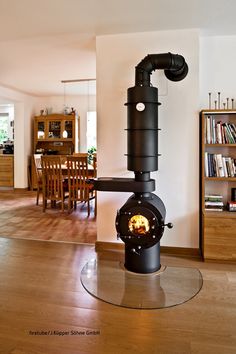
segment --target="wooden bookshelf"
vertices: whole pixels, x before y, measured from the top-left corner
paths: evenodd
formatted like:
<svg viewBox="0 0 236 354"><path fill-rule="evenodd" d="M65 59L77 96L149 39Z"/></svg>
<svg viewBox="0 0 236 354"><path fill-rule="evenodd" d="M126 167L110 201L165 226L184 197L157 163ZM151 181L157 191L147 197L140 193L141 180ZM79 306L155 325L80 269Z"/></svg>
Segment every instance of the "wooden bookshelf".
<svg viewBox="0 0 236 354"><path fill-rule="evenodd" d="M205 144L205 147L221 147L219 148L226 147L230 147L235 148L236 146L236 144L219 144L215 143L217 144Z"/></svg>
<svg viewBox="0 0 236 354"><path fill-rule="evenodd" d="M208 154L213 156L220 155L225 158L231 157L231 161L235 161L236 157L236 141L231 143L228 142L218 143L216 133L212 139L214 141L209 141L209 133L206 121L207 118L214 122L212 131L216 129L214 124L221 122L224 126L230 124L236 125L236 110L203 110L200 114L200 217L201 233L200 242L203 258L207 260L236 261L236 212L231 212L227 210L227 202L231 200L231 188L236 188L236 175L223 176L216 175L219 171L213 171L213 176L209 176L210 168L208 165L206 166ZM222 195L224 206L223 211L215 211L205 210L205 195L215 195ZM225 134L222 127L221 133ZM225 174L227 175L227 168ZM224 140L225 138L220 137Z"/></svg>
<svg viewBox="0 0 236 354"><path fill-rule="evenodd" d="M208 181L229 181L227 182L232 181L232 182L236 181L236 177L205 177L205 180Z"/></svg>

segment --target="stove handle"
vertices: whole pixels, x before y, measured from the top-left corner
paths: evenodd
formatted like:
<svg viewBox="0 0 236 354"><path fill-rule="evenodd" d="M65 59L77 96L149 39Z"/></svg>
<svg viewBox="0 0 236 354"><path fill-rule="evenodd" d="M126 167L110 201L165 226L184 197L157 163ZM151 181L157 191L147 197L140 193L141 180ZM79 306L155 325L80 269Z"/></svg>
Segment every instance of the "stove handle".
<svg viewBox="0 0 236 354"><path fill-rule="evenodd" d="M173 224L172 223L168 223L163 225L164 227L168 227L169 229L173 228Z"/></svg>

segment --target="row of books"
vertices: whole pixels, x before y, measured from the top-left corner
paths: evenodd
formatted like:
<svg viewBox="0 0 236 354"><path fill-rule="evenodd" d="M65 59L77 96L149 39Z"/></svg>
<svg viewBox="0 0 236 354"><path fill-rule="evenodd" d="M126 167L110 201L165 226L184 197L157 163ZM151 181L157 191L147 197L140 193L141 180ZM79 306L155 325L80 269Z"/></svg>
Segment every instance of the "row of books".
<svg viewBox="0 0 236 354"><path fill-rule="evenodd" d="M223 211L224 207L223 200L223 196L221 195L205 195L205 210L208 211Z"/></svg>
<svg viewBox="0 0 236 354"><path fill-rule="evenodd" d="M223 123L220 121L216 122L216 121L215 117L211 116L207 116L205 120L205 143L210 144L236 144L236 125L232 123L226 123L228 122Z"/></svg>
<svg viewBox="0 0 236 354"><path fill-rule="evenodd" d="M222 211L225 209L232 212L236 212L236 201L228 201L226 206L224 206L223 200L223 196L221 195L215 195L211 194L213 195L205 195L205 210L208 211Z"/></svg>
<svg viewBox="0 0 236 354"><path fill-rule="evenodd" d="M207 152L205 152L205 177L235 177L236 175L236 159L229 157L222 156L222 154L214 154Z"/></svg>

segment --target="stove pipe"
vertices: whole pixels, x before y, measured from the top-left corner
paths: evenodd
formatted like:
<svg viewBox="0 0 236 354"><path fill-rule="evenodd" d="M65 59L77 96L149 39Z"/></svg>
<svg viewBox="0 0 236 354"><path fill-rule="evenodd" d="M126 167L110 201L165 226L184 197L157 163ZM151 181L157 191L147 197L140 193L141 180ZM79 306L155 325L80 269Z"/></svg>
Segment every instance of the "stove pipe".
<svg viewBox="0 0 236 354"><path fill-rule="evenodd" d="M134 171L136 180L140 179L140 172L154 171L158 170L158 105L161 105L158 101L158 88L150 86L150 74L156 69L164 69L165 74L168 79L174 81L179 81L184 79L188 72L188 67L183 57L176 54L166 53L162 54L147 55L136 67L135 78L135 86L128 89L127 96L128 99L126 104L128 109L127 116L128 125L127 130L127 141L128 151L127 156L128 170ZM148 179L148 175L144 178Z"/></svg>

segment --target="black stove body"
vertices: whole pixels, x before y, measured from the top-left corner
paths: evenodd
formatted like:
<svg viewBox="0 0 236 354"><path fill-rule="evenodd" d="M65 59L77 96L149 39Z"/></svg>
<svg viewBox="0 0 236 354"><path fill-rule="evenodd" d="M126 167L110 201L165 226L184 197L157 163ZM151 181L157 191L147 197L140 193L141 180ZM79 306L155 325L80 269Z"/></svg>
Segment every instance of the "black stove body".
<svg viewBox="0 0 236 354"><path fill-rule="evenodd" d="M134 192L123 206L117 211L116 224L117 235L125 244L125 268L130 271L138 273L151 273L160 269L160 240L163 234L165 226L172 228L172 223L165 224L166 209L161 199L152 192L155 190L155 181L150 178L150 172L158 170L158 104L158 89L151 86L150 80L150 76L153 71L157 69L164 69L165 74L168 79L174 81L179 81L185 78L188 72L188 67L183 57L177 54L166 53L162 54L147 55L136 67L135 78L135 86L128 89L127 98L127 169L134 172L134 178L100 178L90 181L96 190L105 191Z"/></svg>

